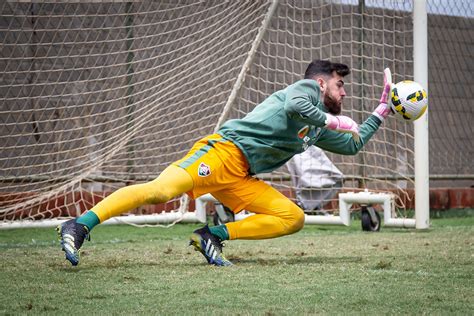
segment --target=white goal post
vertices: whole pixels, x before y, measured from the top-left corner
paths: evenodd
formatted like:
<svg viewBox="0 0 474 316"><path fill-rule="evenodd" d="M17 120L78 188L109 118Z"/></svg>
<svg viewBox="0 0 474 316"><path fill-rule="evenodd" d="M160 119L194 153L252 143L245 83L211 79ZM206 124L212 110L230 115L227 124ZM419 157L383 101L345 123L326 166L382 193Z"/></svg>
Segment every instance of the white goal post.
<svg viewBox="0 0 474 316"><path fill-rule="evenodd" d="M416 202L415 206L416 214L415 216L417 229L425 229L429 228L429 213L430 209L429 200L429 146L428 123L428 110L421 118L414 122L415 127L414 131L415 169L415 188ZM419 83L426 89L428 89L428 33L427 35L428 22L426 0L414 1L413 14L414 40L414 80Z"/></svg>
<svg viewBox="0 0 474 316"><path fill-rule="evenodd" d="M308 63L317 58L346 63L352 69L347 78L347 96L344 101L343 113L362 123L375 108L382 87L383 69L390 66L395 82L412 78L427 87L426 1L383 1L375 5L366 5L365 1L288 0L228 1L178 1L134 1L34 2L3 2L0 6L4 37L0 58L0 107L0 228L38 227L53 226L69 218L78 216L112 192L124 186L153 180L166 166L183 156L196 140L215 131L226 119L242 117L270 94L301 78ZM389 118L359 154L351 157L327 154L344 176L340 194L364 192L392 196L393 216L405 220L415 208L416 229L429 228L428 119L426 115L413 125ZM203 222L207 219L194 202L184 196L163 205L144 206L107 222L143 225L156 223ZM297 202L295 185L288 168L284 166L270 174L257 175ZM350 209L341 211L339 197L335 195L324 199L323 207L333 219L308 217L307 223L341 221L346 224Z"/></svg>

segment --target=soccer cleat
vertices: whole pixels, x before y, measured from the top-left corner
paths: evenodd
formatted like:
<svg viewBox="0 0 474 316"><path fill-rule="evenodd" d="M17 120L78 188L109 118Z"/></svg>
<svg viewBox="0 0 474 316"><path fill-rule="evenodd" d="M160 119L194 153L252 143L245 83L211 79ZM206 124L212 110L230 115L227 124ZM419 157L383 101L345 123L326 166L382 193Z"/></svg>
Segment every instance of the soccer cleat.
<svg viewBox="0 0 474 316"><path fill-rule="evenodd" d="M232 264L230 261L226 259L222 253L223 242L218 236L212 235L209 229L208 224L202 228L195 230L191 236L189 244L193 246L195 250L201 252L208 262L209 264L213 264L217 266L231 266Z"/></svg>
<svg viewBox="0 0 474 316"><path fill-rule="evenodd" d="M76 223L76 219L72 219L63 223L56 228L61 245L62 249L65 253L66 259L71 262L72 265L75 266L79 263L79 250L83 243L85 239L90 240L89 231L87 227L83 225Z"/></svg>

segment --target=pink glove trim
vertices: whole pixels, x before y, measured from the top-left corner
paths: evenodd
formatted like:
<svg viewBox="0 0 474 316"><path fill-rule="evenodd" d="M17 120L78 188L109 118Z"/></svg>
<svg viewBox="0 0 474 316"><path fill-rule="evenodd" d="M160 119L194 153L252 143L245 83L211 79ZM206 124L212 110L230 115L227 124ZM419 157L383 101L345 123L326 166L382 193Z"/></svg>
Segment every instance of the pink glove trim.
<svg viewBox="0 0 474 316"><path fill-rule="evenodd" d="M384 87L383 92L379 101L381 102L379 103L383 103L387 104L388 102L388 97L390 93L391 89L391 85L389 84L385 84Z"/></svg>

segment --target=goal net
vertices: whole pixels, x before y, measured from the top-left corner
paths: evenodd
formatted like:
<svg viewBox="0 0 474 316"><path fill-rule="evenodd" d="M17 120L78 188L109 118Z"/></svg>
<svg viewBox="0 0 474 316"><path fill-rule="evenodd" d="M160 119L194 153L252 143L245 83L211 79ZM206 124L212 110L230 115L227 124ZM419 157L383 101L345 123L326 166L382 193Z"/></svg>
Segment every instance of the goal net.
<svg viewBox="0 0 474 316"><path fill-rule="evenodd" d="M2 44L0 63L2 78L0 85L0 223L4 225L26 220L35 221L76 217L120 187L152 180L169 164L183 156L196 140L215 130L222 120L242 117L273 92L301 79L308 62L317 58L347 63L352 71L347 80L343 113L362 123L376 107L381 90L384 67L391 67L395 82L413 78L413 35L410 1L393 1L390 9L345 1L176 1L89 1L21 2L6 1L0 4ZM341 185L327 184L323 189L329 192L355 192L366 189L394 194L397 216L405 216L413 207L414 141L412 125L389 118L359 155L348 157L326 153L342 175ZM296 181L300 178L285 166L270 174L258 175L298 203ZM174 211L193 212L195 203L178 197L163 205L147 205L123 215L134 216ZM324 195L320 208L329 213L338 213L337 195ZM315 158L312 167L319 170L323 164Z"/></svg>

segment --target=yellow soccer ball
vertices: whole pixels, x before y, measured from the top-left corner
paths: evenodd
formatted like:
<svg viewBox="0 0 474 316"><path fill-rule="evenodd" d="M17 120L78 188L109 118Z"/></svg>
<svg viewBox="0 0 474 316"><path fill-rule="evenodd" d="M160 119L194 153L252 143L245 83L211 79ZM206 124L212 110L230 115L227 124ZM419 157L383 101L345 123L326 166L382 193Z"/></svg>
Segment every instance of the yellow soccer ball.
<svg viewBox="0 0 474 316"><path fill-rule="evenodd" d="M408 80L404 80L394 85L390 93L389 104L397 119L404 121L414 121L421 117L427 109L428 105L428 97L426 91L419 83Z"/></svg>

